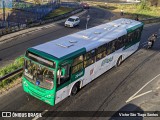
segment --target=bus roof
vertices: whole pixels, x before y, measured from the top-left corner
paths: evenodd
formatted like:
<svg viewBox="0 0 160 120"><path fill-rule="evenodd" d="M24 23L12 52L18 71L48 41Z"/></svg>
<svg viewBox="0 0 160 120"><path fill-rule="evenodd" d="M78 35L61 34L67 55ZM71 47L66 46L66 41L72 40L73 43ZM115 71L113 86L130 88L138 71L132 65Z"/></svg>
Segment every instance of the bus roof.
<svg viewBox="0 0 160 120"><path fill-rule="evenodd" d="M134 30L139 27L143 25L141 22L129 19L123 18L121 18L108 23L103 24L89 29L85 30L69 35L60 38L37 46L31 48L34 49L44 53L46 53L54 57L59 59L68 57L67 56L71 55L73 56L73 54L71 54L76 52L79 53L78 51L82 51L82 49L86 51L85 52L89 51L102 45L103 44L113 40L123 35L127 34L128 31L130 31Z"/></svg>

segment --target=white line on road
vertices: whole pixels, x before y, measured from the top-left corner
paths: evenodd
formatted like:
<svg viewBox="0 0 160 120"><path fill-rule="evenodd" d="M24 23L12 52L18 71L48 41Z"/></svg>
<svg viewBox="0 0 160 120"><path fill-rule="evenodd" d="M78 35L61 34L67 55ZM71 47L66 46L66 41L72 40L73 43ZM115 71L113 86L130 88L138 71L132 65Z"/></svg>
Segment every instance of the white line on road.
<svg viewBox="0 0 160 120"><path fill-rule="evenodd" d="M45 110L40 114L43 115L47 112L49 111L47 110ZM35 117L31 120L36 120L41 117L38 116L37 118L37 116Z"/></svg>
<svg viewBox="0 0 160 120"><path fill-rule="evenodd" d="M152 92L152 90L148 91L138 95L128 99L126 102L127 103L135 99L147 94Z"/></svg>
<svg viewBox="0 0 160 120"><path fill-rule="evenodd" d="M143 86L142 86L142 88L140 88L135 94L132 95L131 97L126 101L127 104L128 102L132 101L134 99L149 93L153 91L151 90L141 94L143 94L137 95L143 89L150 83L155 80L155 79L160 76L160 74L157 75L157 76L152 79ZM159 89L159 87L158 88ZM157 89L157 88L156 88ZM136 95L137 95L137 96Z"/></svg>

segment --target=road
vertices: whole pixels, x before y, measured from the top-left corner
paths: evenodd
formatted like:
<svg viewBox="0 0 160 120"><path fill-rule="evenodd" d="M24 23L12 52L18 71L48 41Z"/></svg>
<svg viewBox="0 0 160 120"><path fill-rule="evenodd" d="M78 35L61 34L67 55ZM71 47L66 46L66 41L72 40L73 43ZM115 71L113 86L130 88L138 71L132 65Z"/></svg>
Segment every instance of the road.
<svg viewBox="0 0 160 120"><path fill-rule="evenodd" d="M0 97L0 110L6 111L93 111L91 117L84 118L88 120L93 119L103 119L105 120L110 118L102 117L104 113L99 113L95 111L118 111L121 109L128 110L128 109L133 111L137 110L146 111L160 111L160 105L159 107L160 101L160 97L158 85L160 85L160 66L159 68L160 62L160 54L159 49L160 39L156 41L154 48L150 50L143 48L144 44L151 33L156 32L160 28L160 24L154 24L144 28L141 40L141 44L139 50L129 58L123 62L121 66L117 68L113 68L96 79L86 86L81 90L79 92L76 96L67 98L53 107L46 104L30 96L23 92L21 85L16 88L12 91L7 94ZM32 36L28 36L29 41L24 43L27 46L22 46L23 43L17 46L21 49L31 45L29 44L39 44L35 41L44 42L47 38L49 39L54 36L50 33L44 36L34 39L36 40L31 40ZM84 119L80 118L69 117L65 118L57 117L53 119L64 119L64 120L69 119ZM74 31L73 29L63 28L64 32L71 33ZM154 118L145 118L140 117L139 120L150 120ZM48 118L39 118L45 120L45 119L49 120L54 118L52 117ZM77 32L82 27L80 26L75 29ZM63 27L60 23L57 29ZM60 33L61 29L55 32ZM154 120L159 120L155 117ZM152 90L149 94L149 90ZM12 49L12 47L8 49ZM44 115L48 113L46 112Z"/></svg>
<svg viewBox="0 0 160 120"><path fill-rule="evenodd" d="M81 20L80 25L75 28L65 28L64 26L64 22L62 23L51 25L54 27L47 28L37 32L33 32L32 34L27 34L22 37L20 37L11 41L7 43L3 44L0 45L0 61L1 67L9 63L15 59L17 57L21 55L25 52L27 48L37 45L53 40L67 35L76 32L83 30L86 28L86 18L88 14L89 14L91 18L88 25L89 28L103 23L109 18L112 16L112 13L106 11L102 9L91 8L89 11L80 18Z"/></svg>

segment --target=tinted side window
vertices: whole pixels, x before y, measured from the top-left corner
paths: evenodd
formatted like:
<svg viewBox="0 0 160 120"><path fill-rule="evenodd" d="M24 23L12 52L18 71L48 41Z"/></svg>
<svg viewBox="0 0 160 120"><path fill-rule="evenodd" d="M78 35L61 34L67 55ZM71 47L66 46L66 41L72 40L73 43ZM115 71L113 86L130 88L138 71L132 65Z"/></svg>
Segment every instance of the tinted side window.
<svg viewBox="0 0 160 120"><path fill-rule="evenodd" d="M83 69L83 55L80 56L74 59L72 66L72 74L73 74Z"/></svg>
<svg viewBox="0 0 160 120"><path fill-rule="evenodd" d="M112 41L108 43L107 46L107 55L108 55L114 52L115 50L115 41Z"/></svg>
<svg viewBox="0 0 160 120"><path fill-rule="evenodd" d="M95 62L95 50L92 50L88 52L84 55L84 67L87 67Z"/></svg>
<svg viewBox="0 0 160 120"><path fill-rule="evenodd" d="M97 51L96 56L96 61L97 61L103 58L107 55L106 49L106 45L107 44L103 45L99 47L98 46L96 53Z"/></svg>
<svg viewBox="0 0 160 120"><path fill-rule="evenodd" d="M116 39L115 48L117 50L123 47L124 46L124 42L123 37L118 37L120 38Z"/></svg>

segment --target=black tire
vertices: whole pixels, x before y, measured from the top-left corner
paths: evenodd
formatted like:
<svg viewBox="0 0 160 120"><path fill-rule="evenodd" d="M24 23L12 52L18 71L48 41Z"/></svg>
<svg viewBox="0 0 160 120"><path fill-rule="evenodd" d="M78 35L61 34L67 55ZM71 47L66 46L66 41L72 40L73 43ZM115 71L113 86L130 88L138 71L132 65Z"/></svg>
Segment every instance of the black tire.
<svg viewBox="0 0 160 120"><path fill-rule="evenodd" d="M71 96L73 96L77 94L79 90L79 84L77 82L73 87L71 91Z"/></svg>
<svg viewBox="0 0 160 120"><path fill-rule="evenodd" d="M117 61L116 66L117 67L119 67L121 65L122 61L122 56L120 56Z"/></svg>

